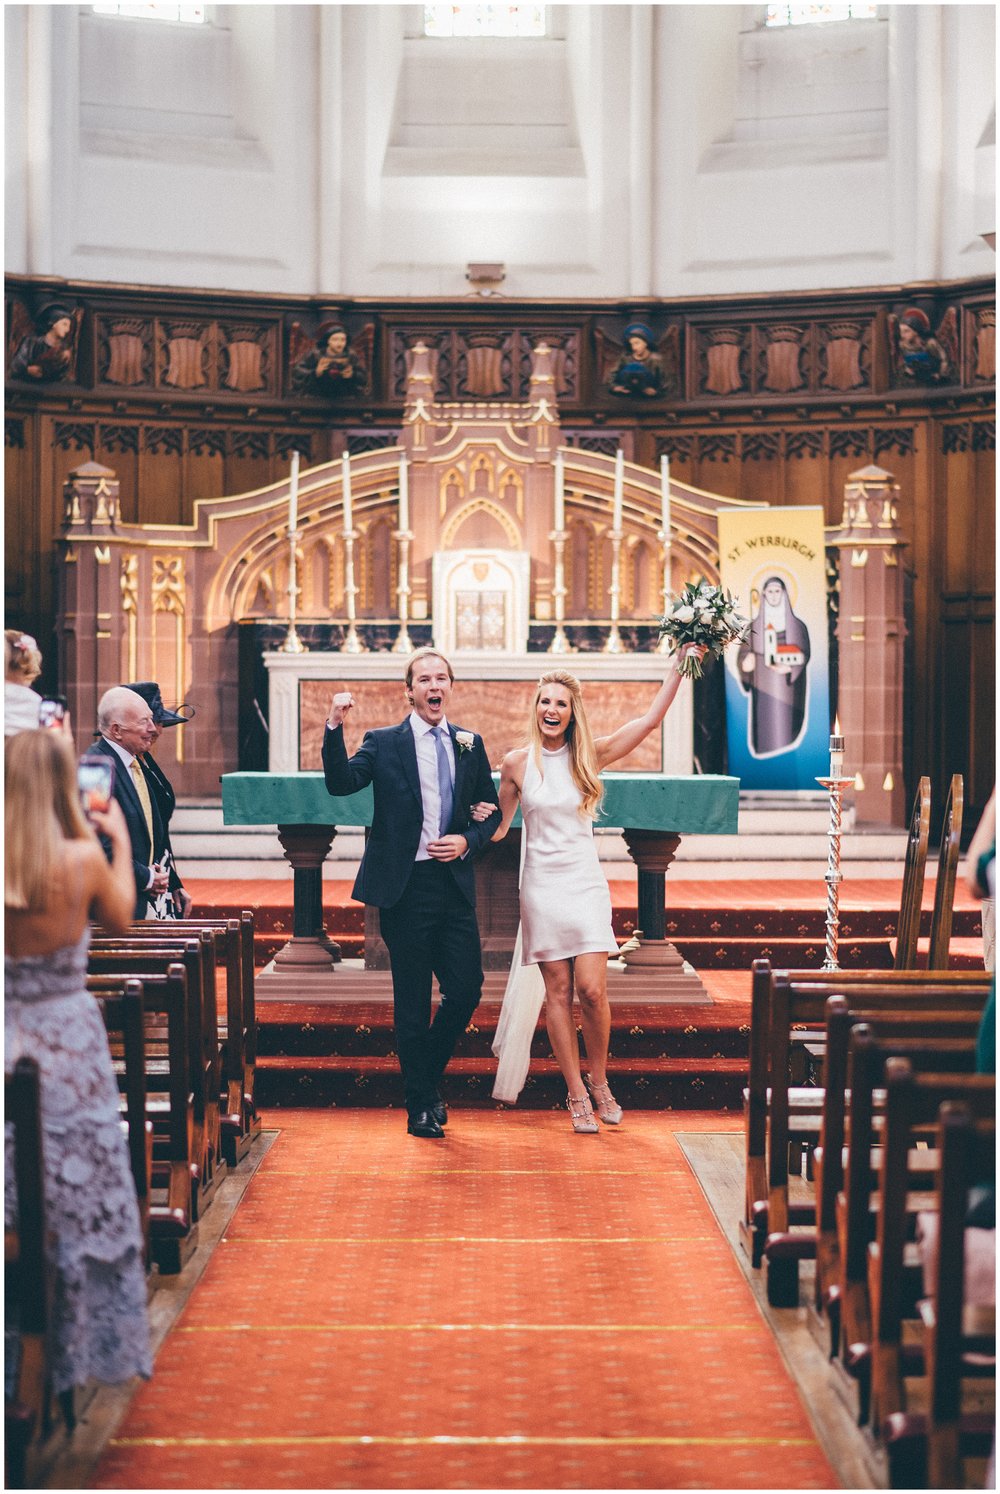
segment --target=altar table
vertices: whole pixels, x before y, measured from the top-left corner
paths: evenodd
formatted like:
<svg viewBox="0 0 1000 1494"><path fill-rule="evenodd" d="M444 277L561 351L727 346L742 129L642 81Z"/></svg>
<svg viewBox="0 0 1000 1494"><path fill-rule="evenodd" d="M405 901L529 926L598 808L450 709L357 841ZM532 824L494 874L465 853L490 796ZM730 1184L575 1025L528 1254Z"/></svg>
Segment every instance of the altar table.
<svg viewBox="0 0 1000 1494"><path fill-rule="evenodd" d="M638 871L638 938L623 955L628 971L661 972L674 994L705 995L703 986L666 937L665 875L684 833L732 835L737 832L739 779L722 775L667 776L652 773L604 773L604 798L598 827L620 828ZM323 930L322 866L339 826L370 827L373 807L371 788L345 798L328 795L322 773L230 773L221 778L225 825L277 825L277 835L294 874L293 938L275 957L273 968L259 977L306 996L319 976L326 990L341 952ZM476 863L477 897L485 969L507 968L517 932L520 813L504 841L492 845ZM378 931L376 910L366 911L366 968L384 968L387 962Z"/></svg>

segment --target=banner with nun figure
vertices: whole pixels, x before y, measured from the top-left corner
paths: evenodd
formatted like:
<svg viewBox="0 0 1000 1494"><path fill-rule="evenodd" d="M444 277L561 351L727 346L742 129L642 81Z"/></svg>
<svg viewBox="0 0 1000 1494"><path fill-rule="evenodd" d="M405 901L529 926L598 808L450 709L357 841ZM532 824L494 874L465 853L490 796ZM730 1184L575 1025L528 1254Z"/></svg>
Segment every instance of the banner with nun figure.
<svg viewBox="0 0 1000 1494"><path fill-rule="evenodd" d="M744 642L724 654L729 770L748 789L817 789L816 778L828 772L830 720L824 517L820 507L791 507L719 512L720 578L751 621Z"/></svg>

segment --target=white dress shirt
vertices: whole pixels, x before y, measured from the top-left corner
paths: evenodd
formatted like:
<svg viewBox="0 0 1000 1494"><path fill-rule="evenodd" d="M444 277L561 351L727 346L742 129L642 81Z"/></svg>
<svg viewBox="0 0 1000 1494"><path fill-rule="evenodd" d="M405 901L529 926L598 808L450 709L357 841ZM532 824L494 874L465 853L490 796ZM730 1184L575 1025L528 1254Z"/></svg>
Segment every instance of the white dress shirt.
<svg viewBox="0 0 1000 1494"><path fill-rule="evenodd" d="M438 778L436 741L431 734L433 727L415 712L411 712L409 720L414 737L423 808L423 822L416 860L432 860L427 850L428 843L437 840L441 834L440 825L441 800ZM448 724L442 717L440 724L441 736L449 762L453 785L455 777L454 748Z"/></svg>

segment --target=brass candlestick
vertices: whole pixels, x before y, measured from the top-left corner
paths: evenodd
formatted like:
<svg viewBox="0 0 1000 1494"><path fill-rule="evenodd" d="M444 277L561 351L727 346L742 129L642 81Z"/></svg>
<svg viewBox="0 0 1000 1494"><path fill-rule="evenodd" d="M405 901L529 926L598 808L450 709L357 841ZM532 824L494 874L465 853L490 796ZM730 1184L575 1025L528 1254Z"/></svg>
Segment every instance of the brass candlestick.
<svg viewBox="0 0 1000 1494"><path fill-rule="evenodd" d="M413 531L401 529L395 532L398 550L398 573L397 600L400 630L390 652L407 655L413 652L413 647L408 630L409 603L411 592L409 581L409 549L414 536Z"/></svg>
<svg viewBox="0 0 1000 1494"><path fill-rule="evenodd" d="M564 528L552 531L549 536L554 548L554 576L552 592L555 626L555 630L548 652L554 654L570 654L576 652L565 634L564 623L566 589L564 570L564 556L567 532Z"/></svg>
<svg viewBox="0 0 1000 1494"><path fill-rule="evenodd" d="M612 567L610 593L610 628L603 652L615 654L622 653L624 648L619 629L620 601L620 561L623 532L620 528L611 531L612 553Z"/></svg>
<svg viewBox="0 0 1000 1494"><path fill-rule="evenodd" d="M296 627L297 600L300 590L297 584L296 554L298 537L298 529L289 530L289 580L287 588L289 624L285 639L278 650L290 654L300 654L306 651L306 647L298 635Z"/></svg>
<svg viewBox="0 0 1000 1494"><path fill-rule="evenodd" d="M354 554L354 543L358 536L358 531L350 529L344 531L345 553L345 584L344 588L348 625L341 651L350 654L360 654L368 651L357 632L355 599L357 591L355 583Z"/></svg>

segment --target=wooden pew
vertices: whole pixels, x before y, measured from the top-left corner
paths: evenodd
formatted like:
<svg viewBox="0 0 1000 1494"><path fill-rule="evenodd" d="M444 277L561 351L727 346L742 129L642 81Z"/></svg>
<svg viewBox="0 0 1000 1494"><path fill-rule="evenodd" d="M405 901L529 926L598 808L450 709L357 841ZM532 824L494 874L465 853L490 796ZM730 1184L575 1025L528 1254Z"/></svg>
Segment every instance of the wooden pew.
<svg viewBox="0 0 1000 1494"><path fill-rule="evenodd" d="M939 1160L936 1201L937 1240L928 1295L919 1305L924 1333L924 1357L928 1378L926 1413L894 1413L888 1417L885 1432L892 1487L964 1488L963 1458L989 1456L995 1433L995 1414L963 1410L963 1381L969 1354L993 1363L994 1380L996 1352L995 1307L995 1230L971 1229L968 1223L969 1189L983 1177L996 1175L995 1119L976 1122L966 1105L947 1102L940 1107L937 1146ZM994 1283L993 1301L983 1304L967 1298L967 1279L973 1248L987 1251L986 1267Z"/></svg>
<svg viewBox="0 0 1000 1494"><path fill-rule="evenodd" d="M17 1215L16 1229L5 1231L5 1304L8 1323L15 1312L18 1361L11 1395L5 1398L5 1484L11 1488L27 1488L27 1456L33 1440L46 1434L49 1426L50 1380L46 1343L51 1321L52 1273L46 1258L46 1220L39 1075L38 1065L32 1058L18 1058L12 1073L5 1076L5 1118L13 1127L14 1179Z"/></svg>
<svg viewBox="0 0 1000 1494"><path fill-rule="evenodd" d="M910 817L894 957L894 968L898 970L916 968L920 921L929 835L931 803L930 778L925 776L920 779Z"/></svg>
<svg viewBox="0 0 1000 1494"><path fill-rule="evenodd" d="M196 1246L198 1227L192 1203L192 1174L198 1174L187 1034L187 979L184 965L174 961L163 974L146 974L141 977L146 1044L147 1115L154 1127L154 1142L150 1220L151 1253L162 1274L178 1274ZM87 988L97 996L124 994L126 984L135 978L132 970L87 975Z"/></svg>
<svg viewBox="0 0 1000 1494"><path fill-rule="evenodd" d="M915 1133L936 1125L941 1105L958 1099L976 1119L995 1120L995 1076L982 1074L956 1075L917 1073L909 1059L889 1057L885 1065L886 1100L882 1140L876 1239L868 1248L868 1279L872 1327L872 1421L877 1431L892 1414L905 1412L904 1380L906 1363L902 1350L904 1318L907 1306L905 1260L908 1220L911 1214L910 1197L925 1179L913 1175L911 1161Z"/></svg>
<svg viewBox="0 0 1000 1494"><path fill-rule="evenodd" d="M254 986L253 946L253 913L244 910L239 919L193 919L154 923L150 921L134 923L129 936L139 941L160 942L166 937L192 937L209 930L215 941L217 966L225 970L226 1016L216 1029L221 1048L220 1128L222 1155L231 1167L244 1158L261 1127L261 1120L253 1101L257 1039Z"/></svg>
<svg viewBox="0 0 1000 1494"><path fill-rule="evenodd" d="M918 1064L951 1072L973 1072L975 1064L975 1046L981 1015L978 1009L945 1012L933 1011L851 1009L845 997L837 996L827 999L825 1086L819 1145L816 1150L816 1224L814 1309L828 1320L831 1358L838 1354L840 1343L840 1303L843 1289L836 1201L843 1191L850 1033L860 1023L886 1050L900 1056L913 1056Z"/></svg>
<svg viewBox="0 0 1000 1494"><path fill-rule="evenodd" d="M120 1089L124 1096L126 1113L124 1125L128 1141L131 1171L135 1185L144 1242L146 1265L150 1265L150 1209L153 1169L153 1125L147 1114L146 1039L142 980L128 980L120 994L108 992L93 992L101 1008L113 1060L116 1064Z"/></svg>
<svg viewBox="0 0 1000 1494"><path fill-rule="evenodd" d="M797 1240L792 1234L788 1192L789 1175L788 1154L790 1141L794 1135L810 1146L818 1141L824 1091L816 1088L798 1093L796 1106L788 1080L789 1053L793 1026L825 1022L825 1002L830 994L844 994L852 1009L890 1010L904 1004L909 1010L980 1012L989 992L988 980L973 971L966 981L942 981L930 972L883 972L881 981L871 979L846 985L840 975L821 980L791 981L785 972L776 972L772 981L771 1019L768 1048L769 1100L767 1155L768 1167L767 1234L764 1251L768 1258L768 1301L775 1306L798 1305L798 1262L814 1255L815 1233ZM815 1205L810 1219L806 1210L799 1209L799 1222L810 1224L815 1222Z"/></svg>
<svg viewBox="0 0 1000 1494"><path fill-rule="evenodd" d="M825 1019L824 1001L830 995L879 984L904 990L917 987L928 979L926 970L886 971L881 970L826 972L811 970L773 970L768 960L757 960L752 969L748 1086L744 1094L745 1147L745 1188L744 1211L739 1236L755 1267L761 1264L767 1232L789 1229L790 1225L812 1223L816 1213L811 1205L789 1204L787 1216L781 1223L769 1221L768 1135L769 1131L770 1041L772 1020L773 982L778 979L815 987L816 1001L803 1021L810 1027L821 1027ZM817 1139L822 1093L818 1088L795 1088L788 1096L787 1105L803 1117L795 1130L809 1141ZM989 977L978 972L936 973L935 981L988 989ZM786 1030L785 1058L780 1059L779 1082L787 1090L787 1053L793 1037ZM787 1182L787 1160L784 1166Z"/></svg>
<svg viewBox="0 0 1000 1494"><path fill-rule="evenodd" d="M947 970L953 917L953 905L963 817L964 785L962 775L956 773L952 778L942 826L928 956L928 969Z"/></svg>
<svg viewBox="0 0 1000 1494"><path fill-rule="evenodd" d="M183 963L186 972L188 1064L193 1092L194 1155L197 1165L192 1181L192 1206L197 1219L207 1208L227 1169L221 1156L219 1098L221 1079L221 1058L217 1014L215 938L207 929L193 939L171 937L95 938L91 944L87 968L95 974L110 973L142 977L147 974L162 974L172 961Z"/></svg>

